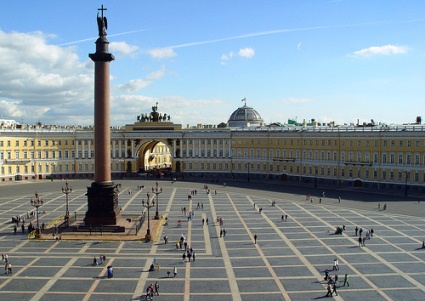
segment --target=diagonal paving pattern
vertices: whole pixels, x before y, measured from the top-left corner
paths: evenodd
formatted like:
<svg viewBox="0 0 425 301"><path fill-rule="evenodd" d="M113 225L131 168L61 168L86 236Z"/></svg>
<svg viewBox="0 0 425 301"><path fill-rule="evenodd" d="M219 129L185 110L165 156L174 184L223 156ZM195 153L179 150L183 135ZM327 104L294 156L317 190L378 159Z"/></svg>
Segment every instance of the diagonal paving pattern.
<svg viewBox="0 0 425 301"><path fill-rule="evenodd" d="M168 218L168 226L161 226L155 234L156 241L148 243L137 241L96 241L89 238L85 241L44 241L30 240L20 231L14 235L10 216L23 215L32 210L27 201L31 194L0 198L0 252L8 255L13 268L13 274L4 274L0 279L0 299L27 300L115 300L142 300L147 286L158 281L160 285L158 300L257 300L261 298L268 300L314 300L323 298L326 293L324 269L332 269L334 257L339 258L340 270L330 272L331 276L339 275L338 295L334 300L425 300L425 249L418 248L425 237L425 221L420 218L374 210L363 210L341 207L335 202L316 204L301 200L303 196L287 194L277 197L266 192L246 189L237 193L230 187L217 187L209 192L197 183L172 184L162 181L163 192L160 196L159 211ZM143 209L140 204L147 191L135 189L141 181L123 181L119 201L125 213L138 214ZM45 214L40 215L40 223L52 220L65 210L61 191L50 191L46 194ZM183 233L197 254L195 262L182 262L182 252L175 244ZM83 188L76 188L69 202L70 211L86 212L86 201ZM355 226L375 230L375 236L366 242L366 247L359 247L354 232ZM106 262L93 267L93 257L106 254ZM155 258L160 264L160 271L148 272L149 267ZM109 280L106 276L106 265L114 265L114 277ZM191 222L182 212L183 207L196 213ZM343 235L334 235L335 226L347 226ZM349 286L342 286L345 273L349 275ZM166 235L170 239L167 245L161 238ZM173 277L173 267L178 269L177 277ZM188 194L196 189L196 193L188 200ZM226 236L219 237L222 229L226 230ZM182 220L182 227L177 227L177 220ZM258 236L256 245L253 240L254 233ZM218 217L224 221L222 226L217 221ZM282 215L288 215L287 221L281 219ZM146 187L154 182L144 181ZM210 221L202 225L202 218Z"/></svg>

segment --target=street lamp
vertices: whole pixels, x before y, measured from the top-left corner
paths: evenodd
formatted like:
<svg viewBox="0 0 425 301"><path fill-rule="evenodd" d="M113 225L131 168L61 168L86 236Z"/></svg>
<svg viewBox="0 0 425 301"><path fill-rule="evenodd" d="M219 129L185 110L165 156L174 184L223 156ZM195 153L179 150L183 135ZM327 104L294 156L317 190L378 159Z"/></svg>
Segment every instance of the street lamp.
<svg viewBox="0 0 425 301"><path fill-rule="evenodd" d="M157 221L160 217L159 216L158 204L159 204L158 196L161 192L162 194L162 187L160 187L158 186L158 182L156 182L156 188L152 187L152 194L153 192L156 196L156 211L155 218Z"/></svg>
<svg viewBox="0 0 425 301"><path fill-rule="evenodd" d="M146 236L145 235L146 240L150 241L151 236L150 235L150 208L151 208L155 205L155 201L153 199L152 203L150 200L150 196L148 192L147 194L147 201L142 200L142 206L144 206L148 211L148 226Z"/></svg>
<svg viewBox="0 0 425 301"><path fill-rule="evenodd" d="M68 220L70 216L69 212L68 203L68 195L72 192L72 188L71 188L67 185L69 184L67 180L64 187L66 188L62 187L62 194L63 192L66 196L66 209L65 220Z"/></svg>
<svg viewBox="0 0 425 301"><path fill-rule="evenodd" d="M407 198L408 192L408 179L410 174L410 170L405 170L405 192L404 194Z"/></svg>
<svg viewBox="0 0 425 301"><path fill-rule="evenodd" d="M39 196L38 192L35 192L35 198L31 198L30 202L32 203L30 204L36 208L37 223L36 232L37 235L41 234L40 233L39 222L39 206L40 208L43 204L43 201Z"/></svg>
<svg viewBox="0 0 425 301"><path fill-rule="evenodd" d="M318 165L314 165L315 169L315 174L314 183L314 187L317 188L317 177Z"/></svg>

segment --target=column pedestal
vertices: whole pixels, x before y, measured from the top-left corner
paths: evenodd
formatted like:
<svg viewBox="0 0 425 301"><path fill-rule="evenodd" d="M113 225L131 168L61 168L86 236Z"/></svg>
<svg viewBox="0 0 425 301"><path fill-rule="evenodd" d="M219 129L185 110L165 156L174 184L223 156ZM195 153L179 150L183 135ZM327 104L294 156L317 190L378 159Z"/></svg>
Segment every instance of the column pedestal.
<svg viewBox="0 0 425 301"><path fill-rule="evenodd" d="M121 214L120 209L118 205L118 187L111 182L103 183L99 183L93 182L91 186L87 188L88 207L88 211L86 212L85 221L86 226L91 225L116 225L121 218Z"/></svg>

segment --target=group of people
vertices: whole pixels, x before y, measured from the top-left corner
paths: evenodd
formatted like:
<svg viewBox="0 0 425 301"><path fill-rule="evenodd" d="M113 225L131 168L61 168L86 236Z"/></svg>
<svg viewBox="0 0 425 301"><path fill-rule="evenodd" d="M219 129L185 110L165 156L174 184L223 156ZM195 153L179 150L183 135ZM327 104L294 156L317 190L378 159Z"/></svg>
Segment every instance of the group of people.
<svg viewBox="0 0 425 301"><path fill-rule="evenodd" d="M385 203L383 207L383 210L386 210L387 208L387 204ZM378 210L381 210L381 203L378 203Z"/></svg>
<svg viewBox="0 0 425 301"><path fill-rule="evenodd" d="M153 298L154 294L159 295L159 284L157 280L154 285L152 282L147 288L146 291L146 296L151 299Z"/></svg>
<svg viewBox="0 0 425 301"><path fill-rule="evenodd" d="M326 297L332 297L334 293L337 297L338 296L337 289L339 279L338 274L334 274L334 276L333 277L329 275L329 270L327 269L324 271L325 275L324 279L327 283L327 292ZM335 258L334 261L332 271L339 271L339 265L338 258ZM344 281L342 286L346 286L345 285L349 286L348 278L348 274L345 274L344 279Z"/></svg>
<svg viewBox="0 0 425 301"><path fill-rule="evenodd" d="M106 256L103 254L102 253L99 257L99 262L96 257L96 255L93 259L93 265L96 266L100 264L104 264L102 263L106 261Z"/></svg>
<svg viewBox="0 0 425 301"><path fill-rule="evenodd" d="M355 229L355 236L358 236L359 247L365 247L366 241L367 240L372 238L374 234L374 230L373 228L369 230L366 231L364 236L362 236L363 232L363 229L356 226Z"/></svg>

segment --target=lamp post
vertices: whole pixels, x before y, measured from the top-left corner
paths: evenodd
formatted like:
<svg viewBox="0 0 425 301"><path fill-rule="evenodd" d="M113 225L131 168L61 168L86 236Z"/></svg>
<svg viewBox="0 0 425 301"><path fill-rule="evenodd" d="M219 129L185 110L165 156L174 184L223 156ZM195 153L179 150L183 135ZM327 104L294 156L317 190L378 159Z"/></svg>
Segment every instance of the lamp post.
<svg viewBox="0 0 425 301"><path fill-rule="evenodd" d="M35 192L35 198L31 198L30 202L32 203L30 204L36 208L37 224L36 231L36 235L40 235L39 220L39 206L40 208L43 204L43 201L39 196L38 192Z"/></svg>
<svg viewBox="0 0 425 301"><path fill-rule="evenodd" d="M155 218L157 221L160 217L159 216L158 204L159 204L158 196L161 192L162 194L162 187L160 187L158 186L158 182L156 182L156 188L152 187L152 194L153 192L156 196L156 209Z"/></svg>
<svg viewBox="0 0 425 301"><path fill-rule="evenodd" d="M315 169L315 174L314 183L314 187L317 188L317 177L318 165L314 165Z"/></svg>
<svg viewBox="0 0 425 301"><path fill-rule="evenodd" d="M404 196L407 197L408 193L408 179L410 174L410 170L405 170L405 191Z"/></svg>
<svg viewBox="0 0 425 301"><path fill-rule="evenodd" d="M68 195L72 192L72 188L69 187L69 184L67 180L64 187L66 188L62 187L62 194L63 192L66 196L66 209L65 220L68 220L70 216L69 212L68 201Z"/></svg>
<svg viewBox="0 0 425 301"><path fill-rule="evenodd" d="M147 201L142 200L142 206L144 206L148 211L148 226L146 236L146 240L150 241L150 208L151 208L155 205L155 201L150 202L150 195L151 194L147 193Z"/></svg>

